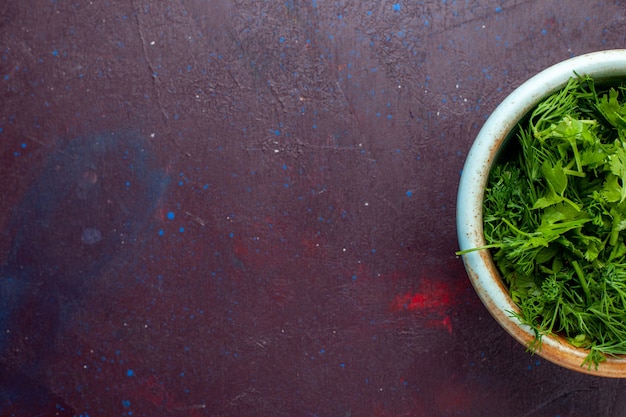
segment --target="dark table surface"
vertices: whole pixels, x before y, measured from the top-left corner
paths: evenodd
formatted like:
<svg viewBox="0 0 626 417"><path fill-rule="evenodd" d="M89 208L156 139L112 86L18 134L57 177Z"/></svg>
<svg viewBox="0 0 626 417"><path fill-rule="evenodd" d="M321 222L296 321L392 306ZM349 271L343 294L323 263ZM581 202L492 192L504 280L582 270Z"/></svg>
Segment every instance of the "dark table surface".
<svg viewBox="0 0 626 417"><path fill-rule="evenodd" d="M7 416L413 416L626 416L626 387L621 380L592 377L558 367L528 352L501 329L479 301L456 255L455 204L460 171L475 136L489 114L506 95L539 70L564 59L592 51L626 46L626 6L623 1L496 0L368 1L346 0L168 0L5 0L0 3L0 231L0 415Z"/></svg>

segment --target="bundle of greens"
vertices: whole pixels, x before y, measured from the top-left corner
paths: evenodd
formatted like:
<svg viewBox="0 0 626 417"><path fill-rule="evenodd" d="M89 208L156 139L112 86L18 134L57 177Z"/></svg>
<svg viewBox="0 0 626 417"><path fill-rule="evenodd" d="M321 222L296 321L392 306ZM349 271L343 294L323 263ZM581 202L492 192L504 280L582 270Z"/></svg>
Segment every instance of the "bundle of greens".
<svg viewBox="0 0 626 417"><path fill-rule="evenodd" d="M543 100L519 126L517 134L490 173L484 201L484 237L519 312L511 312L534 330L536 338L529 348L533 351L540 348L542 335L562 334L575 346L588 349L589 353L581 366L596 367L610 355L626 355L626 82L602 86L589 77L575 75L563 89Z"/></svg>

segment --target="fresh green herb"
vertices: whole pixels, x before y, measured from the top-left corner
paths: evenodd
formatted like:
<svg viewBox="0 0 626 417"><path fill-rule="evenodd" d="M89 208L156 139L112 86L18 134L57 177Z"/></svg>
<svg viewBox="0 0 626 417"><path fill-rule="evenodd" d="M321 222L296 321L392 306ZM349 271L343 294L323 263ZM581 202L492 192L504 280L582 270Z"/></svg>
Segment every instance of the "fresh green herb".
<svg viewBox="0 0 626 417"><path fill-rule="evenodd" d="M550 334L562 334L574 345L590 352L581 366L596 367L609 356L626 354L626 83L602 88L586 75L571 78L563 89L542 101L519 127L517 135L507 149L508 153L491 170L484 201L484 233L487 246L470 250L489 248L519 312L510 312L532 328L536 336L529 349L540 349L542 336Z"/></svg>

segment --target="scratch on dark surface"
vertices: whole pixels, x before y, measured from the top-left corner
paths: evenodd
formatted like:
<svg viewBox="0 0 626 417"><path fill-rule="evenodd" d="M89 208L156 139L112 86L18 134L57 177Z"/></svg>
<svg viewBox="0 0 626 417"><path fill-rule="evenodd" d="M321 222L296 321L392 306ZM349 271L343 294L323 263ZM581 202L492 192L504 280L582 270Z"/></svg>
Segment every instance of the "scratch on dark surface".
<svg viewBox="0 0 626 417"><path fill-rule="evenodd" d="M257 390L252 387L248 387L248 388L231 398L222 406L220 410L210 416L216 417L220 416L231 415L230 413L226 414L229 410L236 409L243 407L255 408L256 399L260 394Z"/></svg>
<svg viewBox="0 0 626 417"><path fill-rule="evenodd" d="M341 96L342 96L351 119L354 123L356 131L359 137L365 138L366 136L367 128L364 127L361 119L357 115L357 110L355 110L354 103L352 102L339 82L335 82L335 87Z"/></svg>
<svg viewBox="0 0 626 417"><path fill-rule="evenodd" d="M269 338L262 336L257 336L251 337L253 336L246 338L246 343L251 346L256 347L254 348L266 349L273 343Z"/></svg>
<svg viewBox="0 0 626 417"><path fill-rule="evenodd" d="M39 139L31 135L25 135L24 137L32 141L49 149L54 149L53 145L49 143ZM55 149L54 148L55 152L63 153L64 151L60 149Z"/></svg>
<svg viewBox="0 0 626 417"><path fill-rule="evenodd" d="M281 153L285 153L292 156L297 156L302 154L306 151L331 151L352 152L357 153L359 158L367 160L371 160L362 153L363 148L362 144L343 146L335 145L330 143L325 145L318 145L305 142L297 137L292 136L289 140L282 139L278 139L271 137L267 137L258 141L255 145L246 147L246 151L256 151L269 152L277 154ZM331 142L332 138L329 138L327 142Z"/></svg>
<svg viewBox="0 0 626 417"><path fill-rule="evenodd" d="M153 83L155 87L155 91L157 96L157 101L161 112L166 123L167 124L169 120L169 116L163 105L161 97L160 88L160 81L156 75L156 71L154 66L149 56L147 48L147 43L146 39L140 19L139 15L139 11L136 5L134 0L131 1L134 11L135 9L135 20L142 46L142 50L144 58L148 66Z"/></svg>
<svg viewBox="0 0 626 417"><path fill-rule="evenodd" d="M204 409L206 408L206 404L197 404L193 405L177 407L174 408L175 411L184 411L195 410Z"/></svg>
<svg viewBox="0 0 626 417"><path fill-rule="evenodd" d="M185 214L190 217L195 222L199 224L203 227L206 226L207 222L203 219L187 211L186 210Z"/></svg>
<svg viewBox="0 0 626 417"><path fill-rule="evenodd" d="M524 414L520 417L531 417L535 416L539 412L552 404L572 394L577 392L581 392L592 391L591 387L584 389L571 389L554 396L554 397L549 398L542 402L536 405L535 407Z"/></svg>

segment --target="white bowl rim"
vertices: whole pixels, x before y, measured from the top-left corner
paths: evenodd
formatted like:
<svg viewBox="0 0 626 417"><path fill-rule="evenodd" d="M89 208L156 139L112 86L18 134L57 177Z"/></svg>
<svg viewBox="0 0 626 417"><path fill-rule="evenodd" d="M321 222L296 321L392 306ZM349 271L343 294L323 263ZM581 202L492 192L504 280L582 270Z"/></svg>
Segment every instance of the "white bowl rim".
<svg viewBox="0 0 626 417"><path fill-rule="evenodd" d="M626 76L626 49L613 49L588 53L562 61L543 70L523 83L501 102L484 123L469 151L461 175L457 197L457 230L460 250L467 250L485 245L482 226L482 202L490 168L507 136L521 119L542 99L564 87L573 75L588 75L597 80ZM510 298L487 249L468 253L462 256L469 278L484 305L504 329L522 344L527 345L536 338L534 332L511 315L510 311L519 311ZM598 376L615 377L626 377L626 358L612 357L595 369L581 366L587 354L585 350L573 347L560 337L543 336L541 349L536 353L545 359L569 369Z"/></svg>

